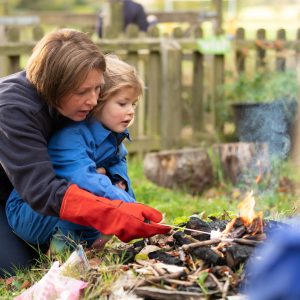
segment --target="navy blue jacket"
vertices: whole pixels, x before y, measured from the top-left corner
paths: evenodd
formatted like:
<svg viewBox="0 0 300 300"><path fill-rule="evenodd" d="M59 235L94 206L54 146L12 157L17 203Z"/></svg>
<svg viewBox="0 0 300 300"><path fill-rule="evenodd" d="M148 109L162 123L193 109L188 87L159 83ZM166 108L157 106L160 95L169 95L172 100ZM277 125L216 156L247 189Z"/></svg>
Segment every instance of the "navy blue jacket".
<svg viewBox="0 0 300 300"><path fill-rule="evenodd" d="M122 133L117 134L103 127L101 123L97 122L93 117L88 120L80 122L74 122L55 133L51 138L49 142L48 149L57 176L64 178L93 193L99 196L105 197L112 200L119 199L128 202L135 202L134 194L131 188L130 181L127 172L126 156L128 153L123 143L124 138L129 138L128 130ZM126 182L127 192L113 185L113 184L121 180L122 179ZM96 168L102 167L106 169L107 175L97 173Z"/></svg>
<svg viewBox="0 0 300 300"><path fill-rule="evenodd" d="M6 200L12 187L9 183L9 180L20 195L32 208L41 213L58 217L62 200L67 189L72 184L64 179L60 179L56 177L48 152L47 144L52 133L66 123L66 118L57 115L56 111L50 109L26 78L26 73L23 71L4 78L0 79L0 160L1 164L0 191L1 200Z"/></svg>

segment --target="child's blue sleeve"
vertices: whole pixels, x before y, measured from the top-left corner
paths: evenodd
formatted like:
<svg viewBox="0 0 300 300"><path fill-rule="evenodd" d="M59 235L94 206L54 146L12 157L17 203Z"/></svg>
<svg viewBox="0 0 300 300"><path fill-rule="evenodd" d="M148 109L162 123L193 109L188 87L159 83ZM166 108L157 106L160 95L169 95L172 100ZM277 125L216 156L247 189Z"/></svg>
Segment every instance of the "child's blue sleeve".
<svg viewBox="0 0 300 300"><path fill-rule="evenodd" d="M87 134L77 130L72 130L69 128L59 132L50 140L48 149L55 171L58 176L76 184L81 188L85 189L93 194L113 200L119 199L128 202L135 202L134 198L130 196L127 192L113 185L108 176L96 172L96 164L94 160L93 153L89 143Z"/></svg>

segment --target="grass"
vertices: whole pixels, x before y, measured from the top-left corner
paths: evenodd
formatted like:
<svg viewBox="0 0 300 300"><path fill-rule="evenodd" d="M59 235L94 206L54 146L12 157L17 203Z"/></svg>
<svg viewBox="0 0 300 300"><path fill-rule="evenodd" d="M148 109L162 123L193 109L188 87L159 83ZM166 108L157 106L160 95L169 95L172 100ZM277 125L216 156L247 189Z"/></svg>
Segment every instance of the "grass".
<svg viewBox="0 0 300 300"><path fill-rule="evenodd" d="M136 159L129 158L129 173L135 193L138 202L144 203L150 205L163 212L166 223L174 223L174 219L195 214L205 217L210 215L219 216L226 212L234 215L238 213L237 209L237 205L243 198L244 194L247 190L246 186L234 187L227 181L226 183L218 167L215 176L216 178L214 186L204 191L202 195L191 195L183 191L176 191L160 187L154 184L145 178L143 171L142 162ZM270 186L256 186L256 206L258 210L262 210L265 218L269 218L277 220L293 215L297 212L297 194L294 189L295 185L299 178L290 163L287 162L282 165L277 167L275 173L278 178L278 182L285 178L285 185L280 187L280 184L271 189ZM100 252L88 252L87 255L90 260L99 267L97 274L85 274L83 277L75 276L91 283L85 293L84 299L100 299L106 295L109 295L111 286L122 272L122 265L123 259L118 249L122 246L114 237L107 245L104 251ZM0 299L12 299L34 283L40 280L50 267L55 259L63 263L71 253L67 252L62 255L49 258L41 253L40 258L37 265L28 270L18 270L15 277L0 280ZM217 165L215 160L213 165Z"/></svg>

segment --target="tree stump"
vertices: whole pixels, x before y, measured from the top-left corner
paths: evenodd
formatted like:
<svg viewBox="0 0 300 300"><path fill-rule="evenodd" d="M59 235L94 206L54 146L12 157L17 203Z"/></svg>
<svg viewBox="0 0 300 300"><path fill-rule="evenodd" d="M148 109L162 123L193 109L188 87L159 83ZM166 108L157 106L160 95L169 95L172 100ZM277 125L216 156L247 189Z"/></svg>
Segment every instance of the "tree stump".
<svg viewBox="0 0 300 300"><path fill-rule="evenodd" d="M193 194L201 193L208 186L212 184L213 180L213 167L207 152L203 149L197 148L192 149L168 150L153 153L149 153L145 156L144 163L144 171L147 178L158 185L168 188L181 189Z"/></svg>
<svg viewBox="0 0 300 300"><path fill-rule="evenodd" d="M242 183L250 184L254 181L258 182L265 174L270 172L270 164L268 150L268 145L264 143L251 143L239 142L237 143L231 143L214 145L213 148L215 152L219 155L221 166L224 176L230 180L233 184Z"/></svg>

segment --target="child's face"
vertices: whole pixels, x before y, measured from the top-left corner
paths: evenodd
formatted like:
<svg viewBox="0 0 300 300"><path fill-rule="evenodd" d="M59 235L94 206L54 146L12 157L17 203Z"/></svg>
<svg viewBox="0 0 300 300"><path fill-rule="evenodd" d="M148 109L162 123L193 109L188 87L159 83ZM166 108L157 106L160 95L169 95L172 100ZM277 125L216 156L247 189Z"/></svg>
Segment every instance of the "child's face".
<svg viewBox="0 0 300 300"><path fill-rule="evenodd" d="M101 110L97 115L97 119L106 127L112 131L118 133L122 132L133 123L134 116L137 103L137 95L135 90L131 87L124 87L105 102Z"/></svg>

